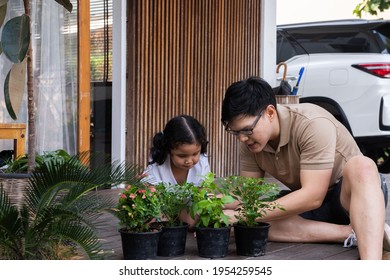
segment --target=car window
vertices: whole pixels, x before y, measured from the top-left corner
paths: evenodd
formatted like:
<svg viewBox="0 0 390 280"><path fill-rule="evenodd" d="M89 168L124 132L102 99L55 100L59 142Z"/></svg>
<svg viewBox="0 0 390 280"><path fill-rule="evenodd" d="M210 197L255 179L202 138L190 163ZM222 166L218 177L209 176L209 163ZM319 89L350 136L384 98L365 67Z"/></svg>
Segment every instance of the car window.
<svg viewBox="0 0 390 280"><path fill-rule="evenodd" d="M384 24L382 25L374 30L373 29L373 33L379 34L380 44L382 44L382 49L383 49L382 53L390 53L390 24Z"/></svg>
<svg viewBox="0 0 390 280"><path fill-rule="evenodd" d="M285 36L281 30L278 30L277 35L277 63L283 62L297 55L306 54L305 50L292 38L289 38Z"/></svg>
<svg viewBox="0 0 390 280"><path fill-rule="evenodd" d="M293 36L308 53L379 53L382 51L379 47L371 32L364 32L348 30L343 31L341 30L325 30L314 29L310 30L288 30L289 34Z"/></svg>

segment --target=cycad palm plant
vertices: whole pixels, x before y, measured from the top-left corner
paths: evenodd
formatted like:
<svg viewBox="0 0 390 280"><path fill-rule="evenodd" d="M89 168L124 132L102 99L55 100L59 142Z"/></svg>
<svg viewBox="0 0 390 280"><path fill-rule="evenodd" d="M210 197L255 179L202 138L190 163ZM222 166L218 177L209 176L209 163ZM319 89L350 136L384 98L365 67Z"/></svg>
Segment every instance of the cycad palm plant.
<svg viewBox="0 0 390 280"><path fill-rule="evenodd" d="M91 259L97 259L100 247L99 239L96 232L97 218L102 212L100 210L113 207L116 202L104 196L99 195L94 189L122 183L131 184L140 179L137 177L139 169L135 165L119 164L105 164L93 169L83 165L79 157L75 156L68 160L54 160L42 163L33 173L25 189L23 202L15 206L0 185L0 259L60 259L57 249L65 244L71 244L84 251L85 255Z"/></svg>

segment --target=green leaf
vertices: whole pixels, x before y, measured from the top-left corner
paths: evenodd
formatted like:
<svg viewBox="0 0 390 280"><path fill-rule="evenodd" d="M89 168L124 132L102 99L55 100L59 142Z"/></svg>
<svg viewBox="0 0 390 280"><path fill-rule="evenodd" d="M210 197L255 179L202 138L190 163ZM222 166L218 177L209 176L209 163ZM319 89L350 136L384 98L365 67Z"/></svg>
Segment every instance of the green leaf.
<svg viewBox="0 0 390 280"><path fill-rule="evenodd" d="M71 2L69 1L71 0L54 0L61 5L67 10L70 12L72 12L73 6Z"/></svg>
<svg viewBox="0 0 390 280"><path fill-rule="evenodd" d="M229 225L229 216L228 216L224 214L221 216L223 222L225 225Z"/></svg>
<svg viewBox="0 0 390 280"><path fill-rule="evenodd" d="M12 119L16 120L17 118L17 117L12 107L12 103L10 98L9 89L9 83L10 75L11 71L10 71L7 76L4 83L4 96L6 107L7 110Z"/></svg>
<svg viewBox="0 0 390 280"><path fill-rule="evenodd" d="M208 215L207 215L200 217L200 218L202 222L203 226L208 227L209 225L210 220L210 216Z"/></svg>
<svg viewBox="0 0 390 280"><path fill-rule="evenodd" d="M231 203L235 201L233 197L231 196L225 196L221 198L223 199L222 200L223 204L227 204Z"/></svg>
<svg viewBox="0 0 390 280"><path fill-rule="evenodd" d="M5 19L6 15L7 8L7 4L5 3L6 4L1 4L0 2L0 27L1 27ZM1 1L3 0L0 0Z"/></svg>
<svg viewBox="0 0 390 280"><path fill-rule="evenodd" d="M6 105L7 110L12 119L16 120L18 115L25 88L26 80L26 59L23 62L13 65L7 76L5 80L4 89L4 97Z"/></svg>
<svg viewBox="0 0 390 280"><path fill-rule="evenodd" d="M19 63L24 60L28 50L30 42L30 18L26 14L21 16L15 17L9 20L4 26L1 38L3 49L4 54L14 63Z"/></svg>
<svg viewBox="0 0 390 280"><path fill-rule="evenodd" d="M206 200L199 201L198 206L198 207L203 208L207 207L208 206L210 202L206 199Z"/></svg>

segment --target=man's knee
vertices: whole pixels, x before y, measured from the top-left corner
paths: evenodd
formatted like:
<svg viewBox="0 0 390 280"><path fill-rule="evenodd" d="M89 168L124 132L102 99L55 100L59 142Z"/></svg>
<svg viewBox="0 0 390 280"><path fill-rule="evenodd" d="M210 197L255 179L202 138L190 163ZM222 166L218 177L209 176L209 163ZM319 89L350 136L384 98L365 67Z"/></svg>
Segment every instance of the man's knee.
<svg viewBox="0 0 390 280"><path fill-rule="evenodd" d="M377 181L378 179L378 170L376 165L374 161L371 159L365 156L360 155L354 157L349 160L348 161L345 166L343 172L343 176L344 178L348 178L354 180L364 180L368 179L371 180L375 177Z"/></svg>
<svg viewBox="0 0 390 280"><path fill-rule="evenodd" d="M342 206L348 211L349 211L351 195L353 193L357 194L359 193L364 196L370 195L375 189L380 191L381 182L380 178L375 162L369 158L364 156L355 156L348 161L343 171L343 179L341 192L340 197L340 201Z"/></svg>

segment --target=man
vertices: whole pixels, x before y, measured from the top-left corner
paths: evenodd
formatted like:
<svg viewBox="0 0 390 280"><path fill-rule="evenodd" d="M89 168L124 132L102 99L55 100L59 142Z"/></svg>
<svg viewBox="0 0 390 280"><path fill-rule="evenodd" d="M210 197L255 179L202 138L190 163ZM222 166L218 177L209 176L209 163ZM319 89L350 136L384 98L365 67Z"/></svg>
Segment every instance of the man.
<svg viewBox="0 0 390 280"><path fill-rule="evenodd" d="M227 90L222 105L222 121L227 132L234 134L241 143L240 160L240 175L250 177L264 177L266 172L290 188L290 192L276 200L286 211L277 209L269 212L260 221L271 223L269 240L291 242L344 242L345 246L357 245L361 259L382 259L382 245L388 246L388 235L383 232L389 226L385 224L385 204L387 204L387 187L383 177L379 174L375 163L370 159L362 155L356 143L346 128L329 113L320 107L312 104L277 105L273 91L269 84L260 78L252 77L232 84Z"/></svg>

